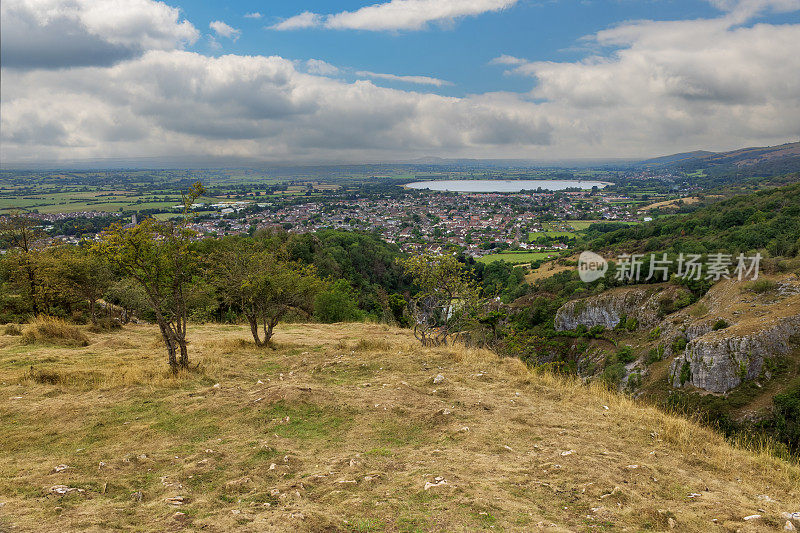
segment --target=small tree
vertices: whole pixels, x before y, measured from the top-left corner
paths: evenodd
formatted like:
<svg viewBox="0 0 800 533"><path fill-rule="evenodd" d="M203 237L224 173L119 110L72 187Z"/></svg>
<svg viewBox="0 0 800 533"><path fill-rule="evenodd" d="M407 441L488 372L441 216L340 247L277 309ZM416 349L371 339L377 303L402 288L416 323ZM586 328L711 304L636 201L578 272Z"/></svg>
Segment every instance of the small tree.
<svg viewBox="0 0 800 533"><path fill-rule="evenodd" d="M97 303L111 284L112 276L109 268L97 255L90 253L86 248L60 247L53 251L54 267L51 274L59 278L65 290L75 301L82 300L88 304L91 321L97 323Z"/></svg>
<svg viewBox="0 0 800 533"><path fill-rule="evenodd" d="M202 183L196 182L184 196L184 215L180 222L160 222L153 219L147 219L129 229L115 224L104 236L102 241L94 246L94 251L125 276L132 278L142 287L155 317L168 353L168 362L173 372L177 373L179 369L187 368L189 363L186 338L188 317L186 295L196 264L195 254L191 250L190 243L194 233L188 226L190 219L190 209L195 200L205 192Z"/></svg>
<svg viewBox="0 0 800 533"><path fill-rule="evenodd" d="M218 292L228 304L240 310L247 320L256 345L260 347L269 345L275 326L292 310L308 315L312 313L315 296L323 286L313 267L285 260L265 250L260 243L242 239L227 241L212 257L211 267Z"/></svg>
<svg viewBox="0 0 800 533"><path fill-rule="evenodd" d="M39 272L34 250L34 243L43 236L38 221L19 212L14 212L10 215L0 218L0 247L6 246L9 250L8 256L5 261L8 276L17 286L25 299L29 302L34 315L38 315L42 311Z"/></svg>
<svg viewBox="0 0 800 533"><path fill-rule="evenodd" d="M421 290L409 303L414 321L414 335L424 346L436 346L448 343L448 338L463 333L477 318L479 291L463 264L451 255L434 256L430 255L412 256L402 261L406 273Z"/></svg>

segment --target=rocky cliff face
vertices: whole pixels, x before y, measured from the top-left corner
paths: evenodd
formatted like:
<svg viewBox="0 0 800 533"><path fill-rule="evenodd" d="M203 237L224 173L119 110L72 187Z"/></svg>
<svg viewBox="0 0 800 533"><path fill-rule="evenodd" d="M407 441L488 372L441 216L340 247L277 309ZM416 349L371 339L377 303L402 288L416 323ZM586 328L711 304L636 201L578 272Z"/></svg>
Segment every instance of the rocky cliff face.
<svg viewBox="0 0 800 533"><path fill-rule="evenodd" d="M632 318L637 320L639 328L651 328L660 321L659 314L660 300L666 298L674 298L676 290L674 286L660 284L612 289L596 296L567 302L557 311L555 318L555 330L561 331L574 329L580 325L588 327L601 325L608 329L612 329L618 325L622 317Z"/></svg>
<svg viewBox="0 0 800 533"><path fill-rule="evenodd" d="M651 329L658 326L659 338L654 342L650 336L651 347L660 349L665 359L674 358L669 367L667 379L675 387L693 386L713 393L726 393L748 379L769 378L765 373L765 361L792 353L800 354L800 276L784 275L772 279L774 287L766 291L755 292L736 280L726 280L716 284L699 302L662 318L666 304L681 296L682 289L668 284L636 286L612 289L596 296L568 302L559 309L555 318L555 327L557 331L571 330L581 325L588 327L601 325L608 329L616 327L624 317L637 319L639 329ZM626 375L635 369L626 369Z"/></svg>
<svg viewBox="0 0 800 533"><path fill-rule="evenodd" d="M691 385L714 393L724 393L739 385L744 381L758 378L764 368L764 362L768 359L788 354L795 346L796 336L800 330L800 315L778 318L757 331L750 328L734 326L730 328L706 333L690 340L687 345L683 354L675 358L670 367L671 384L676 387Z"/></svg>

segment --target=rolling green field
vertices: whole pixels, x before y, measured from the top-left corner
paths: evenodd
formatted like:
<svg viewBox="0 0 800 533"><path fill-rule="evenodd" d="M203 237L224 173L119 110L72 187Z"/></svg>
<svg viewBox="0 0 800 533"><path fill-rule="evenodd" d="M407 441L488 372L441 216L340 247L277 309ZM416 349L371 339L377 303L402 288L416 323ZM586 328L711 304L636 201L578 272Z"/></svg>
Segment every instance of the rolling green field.
<svg viewBox="0 0 800 533"><path fill-rule="evenodd" d="M493 254L481 257L476 261L486 264L497 261L503 261L514 264L523 264L545 259L551 256L556 256L558 252L506 252L504 253Z"/></svg>

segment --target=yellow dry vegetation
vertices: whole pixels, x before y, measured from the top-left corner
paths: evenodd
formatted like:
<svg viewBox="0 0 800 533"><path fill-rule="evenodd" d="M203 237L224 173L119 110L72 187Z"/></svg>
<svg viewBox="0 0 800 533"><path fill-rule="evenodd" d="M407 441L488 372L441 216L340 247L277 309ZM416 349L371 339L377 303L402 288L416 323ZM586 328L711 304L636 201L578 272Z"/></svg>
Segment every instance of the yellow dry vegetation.
<svg viewBox="0 0 800 533"><path fill-rule="evenodd" d="M0 336L0 450L0 530L29 531L196 531L471 531L487 529L513 531L660 530L699 531L773 531L785 525L780 513L800 511L800 468L760 450L737 449L711 430L596 386L528 369L517 359L503 359L488 351L455 347L421 348L408 331L375 324L280 325L274 349L257 349L243 326L195 325L190 328L190 353L197 368L173 378L168 370L155 326L130 326L114 333L88 334L90 346L25 345L18 336Z"/></svg>

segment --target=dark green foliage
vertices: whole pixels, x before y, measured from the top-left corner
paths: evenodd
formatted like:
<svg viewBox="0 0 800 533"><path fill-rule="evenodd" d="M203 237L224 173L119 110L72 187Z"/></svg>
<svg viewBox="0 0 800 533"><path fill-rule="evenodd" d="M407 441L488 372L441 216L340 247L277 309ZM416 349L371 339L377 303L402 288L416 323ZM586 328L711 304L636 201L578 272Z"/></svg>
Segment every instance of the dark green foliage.
<svg viewBox="0 0 800 533"><path fill-rule="evenodd" d="M672 343L671 347L674 354L677 354L683 351L688 343L686 337L677 337Z"/></svg>
<svg viewBox="0 0 800 533"><path fill-rule="evenodd" d="M713 324L712 329L714 331L720 330L729 327L729 325L727 321L723 319L719 319Z"/></svg>
<svg viewBox="0 0 800 533"><path fill-rule="evenodd" d="M353 289L346 280L340 279L333 283L330 288L320 293L316 298L314 305L314 315L317 320L326 323L344 322L358 320L363 318L363 312L359 310Z"/></svg>
<svg viewBox="0 0 800 533"><path fill-rule="evenodd" d="M641 251L656 250L676 254L680 252L705 254L721 251L735 255L765 248L772 256L795 257L800 251L800 244L797 237L800 233L800 183L784 187L768 189L747 195L742 195L711 205L687 215L681 215L657 219L649 223L625 228L600 235L592 243L592 249L600 249L612 246Z"/></svg>
<svg viewBox="0 0 800 533"><path fill-rule="evenodd" d="M682 365L679 378L681 386L690 381L692 377L691 372L691 367L689 361L684 361L683 365Z"/></svg>

